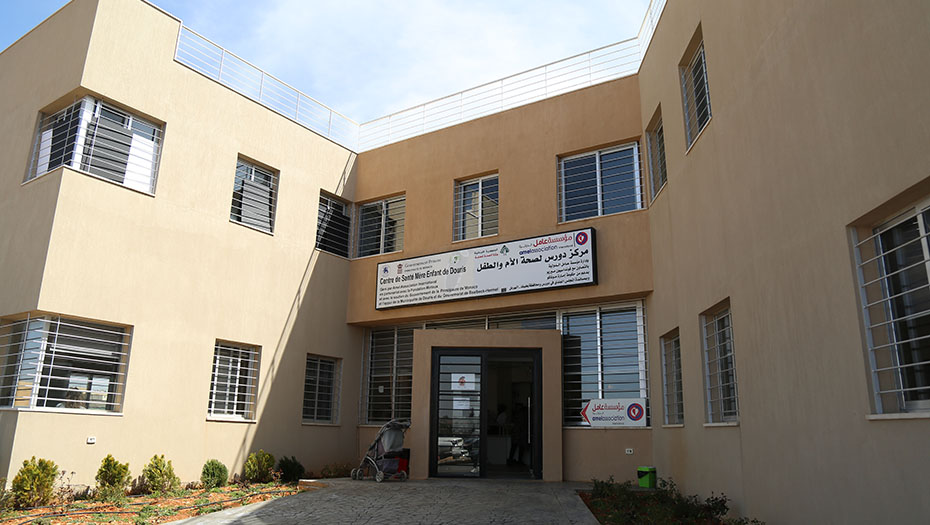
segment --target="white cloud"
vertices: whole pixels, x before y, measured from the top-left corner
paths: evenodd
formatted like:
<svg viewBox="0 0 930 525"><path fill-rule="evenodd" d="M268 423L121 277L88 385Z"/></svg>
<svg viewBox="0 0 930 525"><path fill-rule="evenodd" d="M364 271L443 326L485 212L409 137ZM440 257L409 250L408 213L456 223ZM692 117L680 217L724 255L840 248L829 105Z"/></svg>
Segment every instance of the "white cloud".
<svg viewBox="0 0 930 525"><path fill-rule="evenodd" d="M354 0L346 1L268 0L263 2L155 0L160 6L184 19L185 24L313 97L355 120L364 121L600 46L637 35L648 0L592 1L572 5L555 0L541 0L534 2L408 0L404 1Z"/></svg>

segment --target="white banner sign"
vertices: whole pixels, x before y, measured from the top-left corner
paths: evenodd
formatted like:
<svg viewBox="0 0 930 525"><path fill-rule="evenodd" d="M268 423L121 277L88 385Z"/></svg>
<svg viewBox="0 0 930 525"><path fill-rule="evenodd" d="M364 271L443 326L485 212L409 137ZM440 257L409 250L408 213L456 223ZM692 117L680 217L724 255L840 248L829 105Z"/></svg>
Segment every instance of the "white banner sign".
<svg viewBox="0 0 930 525"><path fill-rule="evenodd" d="M637 398L635 399L593 399L586 404L581 411L582 418L593 427L646 427L645 407L646 407L645 399Z"/></svg>
<svg viewBox="0 0 930 525"><path fill-rule="evenodd" d="M594 229L579 230L391 262L378 264L376 309L404 306L590 284L596 284L596 263Z"/></svg>

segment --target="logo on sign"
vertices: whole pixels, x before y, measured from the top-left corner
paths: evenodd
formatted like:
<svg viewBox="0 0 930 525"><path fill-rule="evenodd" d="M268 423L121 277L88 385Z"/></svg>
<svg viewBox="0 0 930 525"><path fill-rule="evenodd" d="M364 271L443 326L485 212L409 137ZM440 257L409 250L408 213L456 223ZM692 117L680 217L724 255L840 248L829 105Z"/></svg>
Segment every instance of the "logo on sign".
<svg viewBox="0 0 930 525"><path fill-rule="evenodd" d="M402 264L398 264L397 267L397 274L399 275L403 274L403 266Z"/></svg>
<svg viewBox="0 0 930 525"><path fill-rule="evenodd" d="M583 245L587 243L588 239L588 234L585 232L580 232L576 234L575 239L576 244L581 245Z"/></svg>
<svg viewBox="0 0 930 525"><path fill-rule="evenodd" d="M630 403L627 409L627 414L631 421L639 421L643 416L645 412L642 406L638 403Z"/></svg>
<svg viewBox="0 0 930 525"><path fill-rule="evenodd" d="M385 266L382 273L386 275L389 273L389 268L386 266Z"/></svg>
<svg viewBox="0 0 930 525"><path fill-rule="evenodd" d="M510 251L508 247L505 245L501 248L500 252L501 254L506 255Z"/></svg>

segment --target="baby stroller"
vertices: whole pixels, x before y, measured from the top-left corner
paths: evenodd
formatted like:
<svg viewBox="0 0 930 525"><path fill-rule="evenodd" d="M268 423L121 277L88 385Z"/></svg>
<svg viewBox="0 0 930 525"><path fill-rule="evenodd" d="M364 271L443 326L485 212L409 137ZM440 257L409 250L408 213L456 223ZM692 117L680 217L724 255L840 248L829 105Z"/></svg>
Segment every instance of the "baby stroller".
<svg viewBox="0 0 930 525"><path fill-rule="evenodd" d="M351 479L356 480L361 480L368 476L374 471L374 478L378 483L386 479L398 478L402 481L407 481L408 475L409 449L403 449L404 435L410 425L409 421L392 420L382 426L358 467L351 471Z"/></svg>

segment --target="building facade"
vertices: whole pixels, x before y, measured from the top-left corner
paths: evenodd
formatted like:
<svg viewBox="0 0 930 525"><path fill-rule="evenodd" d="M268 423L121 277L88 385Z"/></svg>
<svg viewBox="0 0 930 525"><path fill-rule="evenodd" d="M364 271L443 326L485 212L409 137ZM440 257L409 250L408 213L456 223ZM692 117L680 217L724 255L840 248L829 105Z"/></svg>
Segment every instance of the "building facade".
<svg viewBox="0 0 930 525"><path fill-rule="evenodd" d="M297 458L314 472L327 463L356 462L383 423L393 418L410 420L411 476L522 477L546 480L633 479L637 465L653 465L689 493L727 493L737 512L772 522L919 522L930 513L923 489L930 458L920 452L930 426L930 344L923 329L930 311L927 227L930 96L921 64L930 50L929 7L917 2L659 2L651 6L636 48L621 44L548 66L541 84L529 73L462 93L449 111L442 100L373 123L356 124L198 36L169 15L142 1L75 0L0 54L3 125L0 185L0 474L13 475L24 458L45 456L90 484L102 457L111 452L137 471L151 455L165 453L184 480L195 480L204 461L215 457L239 471L248 453L259 448ZM592 427L581 412L591 400L642 407L631 426ZM507 94L523 89L533 101L507 103Z"/></svg>

